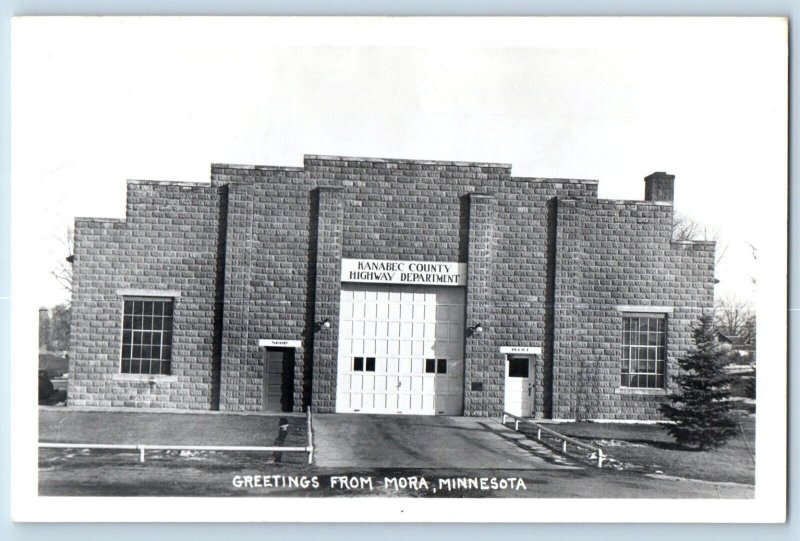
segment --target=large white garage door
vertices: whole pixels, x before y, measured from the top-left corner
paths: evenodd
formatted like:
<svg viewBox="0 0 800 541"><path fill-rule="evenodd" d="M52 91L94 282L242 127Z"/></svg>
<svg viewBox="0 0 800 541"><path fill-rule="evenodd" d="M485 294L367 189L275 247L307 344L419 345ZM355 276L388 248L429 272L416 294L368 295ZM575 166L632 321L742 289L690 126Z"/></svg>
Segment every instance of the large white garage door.
<svg viewBox="0 0 800 541"><path fill-rule="evenodd" d="M343 412L461 415L463 411L464 349L464 289L459 287L404 286L342 283L336 411Z"/></svg>

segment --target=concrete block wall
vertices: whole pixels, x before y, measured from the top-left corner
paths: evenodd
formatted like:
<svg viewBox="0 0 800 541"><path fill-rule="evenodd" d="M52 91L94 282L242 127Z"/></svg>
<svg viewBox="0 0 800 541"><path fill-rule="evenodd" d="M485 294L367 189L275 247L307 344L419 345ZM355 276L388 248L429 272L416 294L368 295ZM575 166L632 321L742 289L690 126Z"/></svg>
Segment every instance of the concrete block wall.
<svg viewBox="0 0 800 541"><path fill-rule="evenodd" d="M556 241L556 208L558 198L597 199L597 182L590 180L527 178L515 177L504 180L497 195L498 213L494 243L493 266L495 270L494 293L492 301L494 348L487 362L493 363L504 372L505 355L499 353L500 346L517 346L542 347L542 354L537 361L534 372L534 409L537 417L549 418L551 411L554 305Z"/></svg>
<svg viewBox="0 0 800 541"><path fill-rule="evenodd" d="M455 261L465 261L466 255L462 237L463 219L462 196L478 191L484 192L496 190L501 180L510 174L510 166L499 164L418 161L306 156L305 169L309 177L325 185L342 186L346 203L343 225L343 258Z"/></svg>
<svg viewBox="0 0 800 541"><path fill-rule="evenodd" d="M470 262L468 283L476 285L467 289L467 323L479 315L490 317L494 313L491 304L493 267L488 264L494 249L493 238L495 204L479 196L474 210L469 198L477 193L497 190L510 173L510 166L494 164L306 156L304 165L308 176L321 185L341 187L343 204L341 258L449 261ZM467 338L465 346L465 413L479 415L500 412L502 400L502 364L489 361L490 350L494 347L490 322L482 322L490 330L480 338ZM328 388L335 390L336 366L325 364L321 372L315 353L314 400L320 411L328 411ZM472 379L483 383L483 391L471 391ZM338 330L330 334L338 339ZM483 202L490 203L485 211ZM470 299L471 292L479 292ZM316 389L327 389L322 394ZM490 354L496 360L496 351ZM338 305L335 310L338 321Z"/></svg>
<svg viewBox="0 0 800 541"><path fill-rule="evenodd" d="M154 407L192 409L210 409L217 394L213 387L218 380L214 373L214 341L217 336L214 309L217 291L219 255L217 251L220 218L225 209L221 189L205 185L140 181L132 181L128 183L127 220L103 220L80 218L75 219L70 365L68 389L69 403L74 406ZM175 299L171 376L148 376L120 374L123 298L119 290L178 291L181 295Z"/></svg>
<svg viewBox="0 0 800 541"><path fill-rule="evenodd" d="M667 315L668 327L666 372L669 390L674 389L678 358L686 353L691 344L691 328L701 314L713 307L714 261L714 243L706 242L675 243L671 241L673 211L671 204L623 201L559 200L557 246L555 340L553 363L553 417L569 419L632 419L655 420L662 418L658 409L665 397L666 391L624 389L620 386L622 318L618 306L669 307L675 311Z"/></svg>
<svg viewBox="0 0 800 541"><path fill-rule="evenodd" d="M314 337L312 377L312 407L319 412L334 412L335 408L338 358L339 318L339 309L341 293L341 261L342 257L344 201L342 189L338 187L321 187L316 190L318 224L317 233L314 314L315 324L321 324ZM327 320L330 324L329 328L322 327L321 323Z"/></svg>
<svg viewBox="0 0 800 541"><path fill-rule="evenodd" d="M260 339L283 340L301 340L303 347L295 351L293 409L300 412L309 402L311 379L309 358L313 347L313 304L315 256L312 245L316 234L316 218L312 203L312 191L317 187L299 168L286 167L242 166L215 164L212 168L212 184L229 188L228 231L226 239L226 280L223 349L221 410L258 411L262 410L263 390L264 349L257 345Z"/></svg>
<svg viewBox="0 0 800 541"><path fill-rule="evenodd" d="M249 411L261 410L264 354L259 339L300 340L304 346L295 352L294 409L311 405L318 411L333 411L335 394L340 258L458 261L468 263L467 325L483 324L484 335L465 339L465 414L494 416L502 409L504 360L500 345L542 346L543 354L536 364L534 401L537 416L563 418L655 418L659 396L619 393L621 317L614 307L621 304L671 305L668 374L674 369L674 361L687 347L689 325L713 300L713 245L670 242L672 207L661 203L598 201L596 181L514 178L506 165L307 156L303 167L212 165L211 186L143 182L130 184L127 221L78 220L76 226L74 378L70 390L78 404L181 407ZM182 294L176 306L176 347L171 378L160 382L122 381L118 374L121 301L110 292L123 288L178 288ZM317 333L314 321L328 317L332 329Z"/></svg>
<svg viewBox="0 0 800 541"><path fill-rule="evenodd" d="M468 328L465 334L464 383L464 414L472 416L496 416L502 414L504 383L504 367L502 363L492 362L497 356L495 318L498 314L494 309L495 288L494 241L497 217L497 202L492 195L474 193L469 195L468 272L465 322ZM469 330L480 324L484 331L478 334Z"/></svg>

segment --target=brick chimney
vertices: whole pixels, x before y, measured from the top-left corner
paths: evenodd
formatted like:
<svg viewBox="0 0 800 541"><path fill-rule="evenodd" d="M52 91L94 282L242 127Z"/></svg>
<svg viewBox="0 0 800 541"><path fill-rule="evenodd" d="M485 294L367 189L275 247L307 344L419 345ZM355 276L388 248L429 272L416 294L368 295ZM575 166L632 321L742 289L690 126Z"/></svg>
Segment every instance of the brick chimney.
<svg viewBox="0 0 800 541"><path fill-rule="evenodd" d="M673 202L674 198L674 180L675 176L662 172L655 172L645 177L645 201L660 202Z"/></svg>

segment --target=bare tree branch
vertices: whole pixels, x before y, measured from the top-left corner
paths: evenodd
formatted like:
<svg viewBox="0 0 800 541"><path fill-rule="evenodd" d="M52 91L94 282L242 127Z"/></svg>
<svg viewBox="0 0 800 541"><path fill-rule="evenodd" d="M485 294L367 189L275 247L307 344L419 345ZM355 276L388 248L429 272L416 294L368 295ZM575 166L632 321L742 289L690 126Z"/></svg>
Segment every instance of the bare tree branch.
<svg viewBox="0 0 800 541"><path fill-rule="evenodd" d="M728 249L728 245L720 241L721 234L718 228L709 227L700 224L692 218L682 213L675 212L673 220L673 240L678 241L692 241L696 240L709 241L714 241L716 245L715 263L718 264L722 261L726 254Z"/></svg>
<svg viewBox="0 0 800 541"><path fill-rule="evenodd" d="M757 248L752 242L748 241L746 241L747 246L750 248L751 254L752 257L754 262L757 262ZM757 285L757 280L755 276L751 276L750 279L753 285Z"/></svg>
<svg viewBox="0 0 800 541"><path fill-rule="evenodd" d="M673 240L678 241L684 241L699 240L700 228L699 224L689 217L681 213L675 212L673 222Z"/></svg>
<svg viewBox="0 0 800 541"><path fill-rule="evenodd" d="M752 305L748 302L733 296L727 296L718 300L715 304L715 317L716 323L721 332L727 335L742 337L746 343L752 343L755 338L755 314Z"/></svg>
<svg viewBox="0 0 800 541"><path fill-rule="evenodd" d="M59 254L59 261L55 268L51 270L50 274L54 277L61 287L66 290L71 299L73 270L71 260L73 254L74 242L73 227L69 226L62 237L58 239L67 255Z"/></svg>

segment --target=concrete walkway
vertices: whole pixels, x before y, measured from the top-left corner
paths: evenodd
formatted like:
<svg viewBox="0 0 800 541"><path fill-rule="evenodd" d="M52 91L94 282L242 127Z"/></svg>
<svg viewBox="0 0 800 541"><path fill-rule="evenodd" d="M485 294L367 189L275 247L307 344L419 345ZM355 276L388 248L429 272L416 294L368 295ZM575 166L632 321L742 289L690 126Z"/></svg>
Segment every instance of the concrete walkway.
<svg viewBox="0 0 800 541"><path fill-rule="evenodd" d="M554 470L559 469L583 469L582 465L576 464L492 419L464 417L349 414L316 414L314 418L315 446L315 464L320 467L496 469Z"/></svg>

